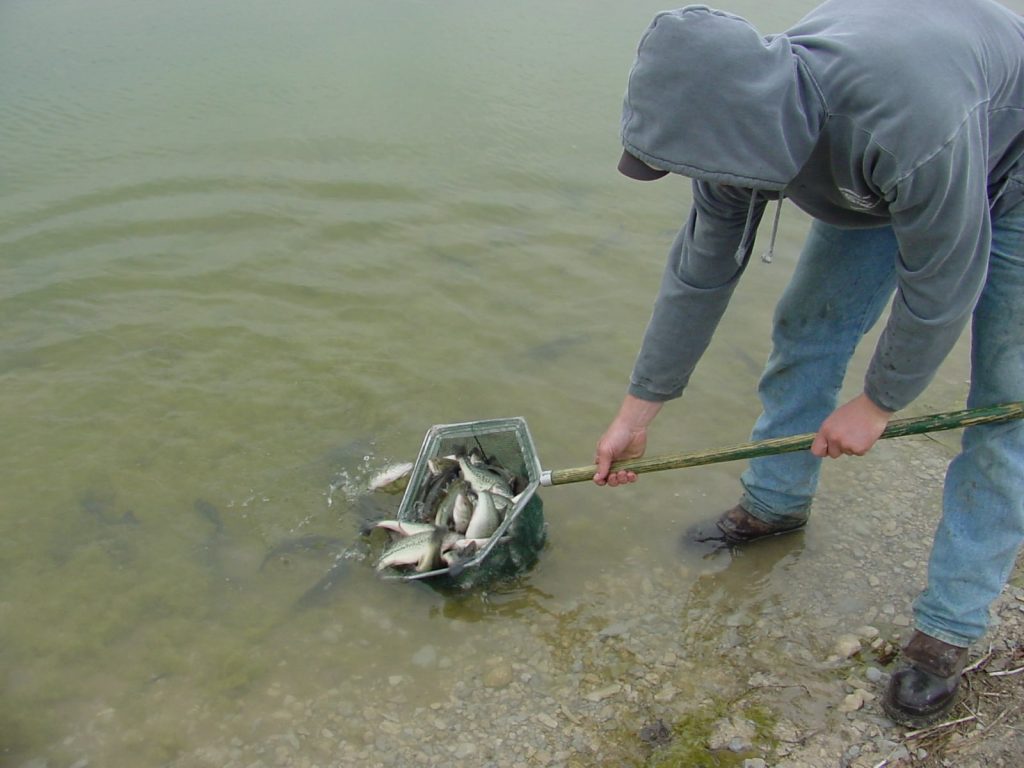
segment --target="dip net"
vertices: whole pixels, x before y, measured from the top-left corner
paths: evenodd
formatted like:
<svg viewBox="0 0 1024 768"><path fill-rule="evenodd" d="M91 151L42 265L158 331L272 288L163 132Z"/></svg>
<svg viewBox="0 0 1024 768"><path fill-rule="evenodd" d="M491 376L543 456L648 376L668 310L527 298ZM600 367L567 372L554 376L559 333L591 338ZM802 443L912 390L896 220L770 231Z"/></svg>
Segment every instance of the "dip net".
<svg viewBox="0 0 1024 768"><path fill-rule="evenodd" d="M536 492L540 484L541 468L525 419L515 417L433 426L427 433L411 473L397 516L400 522L414 522L418 520L423 497L432 478L429 463L433 459L479 451L487 462L502 467L514 476L513 494L518 494L516 501L507 509L498 527L483 546L470 558L454 565L421 573L403 573L391 577L406 580L425 580L432 586L444 589L472 589L522 574L534 566L545 543L546 533L542 502Z"/></svg>

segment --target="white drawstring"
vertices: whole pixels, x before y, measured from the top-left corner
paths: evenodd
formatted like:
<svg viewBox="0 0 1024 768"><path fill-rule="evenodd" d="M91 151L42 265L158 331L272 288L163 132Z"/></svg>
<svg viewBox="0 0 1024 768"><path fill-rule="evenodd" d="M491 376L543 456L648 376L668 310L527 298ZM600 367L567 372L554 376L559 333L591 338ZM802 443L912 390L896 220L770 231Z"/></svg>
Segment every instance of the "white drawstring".
<svg viewBox="0 0 1024 768"><path fill-rule="evenodd" d="M777 203L770 238L769 246L768 250L761 255L761 259L763 263L768 264L772 263L774 255L774 250L780 217L782 203L783 199L781 194L777 201Z"/></svg>
<svg viewBox="0 0 1024 768"><path fill-rule="evenodd" d="M742 265L750 246L750 242L753 235L752 226L755 211L758 192L752 188L750 201L745 226L740 244L734 255L737 264Z"/></svg>

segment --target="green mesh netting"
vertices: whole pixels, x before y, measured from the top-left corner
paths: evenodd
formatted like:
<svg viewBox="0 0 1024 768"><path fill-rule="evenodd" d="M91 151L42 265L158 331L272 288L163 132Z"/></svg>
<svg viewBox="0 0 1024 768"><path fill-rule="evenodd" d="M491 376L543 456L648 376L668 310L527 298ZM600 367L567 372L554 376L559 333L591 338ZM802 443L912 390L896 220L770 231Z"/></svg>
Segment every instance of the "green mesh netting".
<svg viewBox="0 0 1024 768"><path fill-rule="evenodd" d="M454 574L448 568L425 580L429 585L443 591L476 589L502 581L512 579L526 572L536 564L546 540L546 527L543 514L543 505L540 497L535 494L511 523L503 540L496 543L489 553L476 564L468 565Z"/></svg>
<svg viewBox="0 0 1024 768"><path fill-rule="evenodd" d="M520 575L535 565L546 540L542 501L535 493L540 483L541 467L524 419L509 418L435 426L428 432L414 466L397 517L402 522L416 521L416 502L422 498L425 485L431 479L427 460L475 449L513 473L517 479L515 492L522 494L515 505L509 510L486 546L472 559L453 568L443 568L423 574L408 574L401 578L422 580L441 589L472 589Z"/></svg>

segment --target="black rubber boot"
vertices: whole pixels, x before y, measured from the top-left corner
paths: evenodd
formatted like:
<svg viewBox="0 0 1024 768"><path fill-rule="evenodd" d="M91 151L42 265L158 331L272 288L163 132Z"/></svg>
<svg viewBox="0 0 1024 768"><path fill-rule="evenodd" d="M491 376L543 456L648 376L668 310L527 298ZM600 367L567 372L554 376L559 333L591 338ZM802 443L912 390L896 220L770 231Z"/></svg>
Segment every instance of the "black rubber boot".
<svg viewBox="0 0 1024 768"><path fill-rule="evenodd" d="M942 720L955 705L961 674L968 656L968 649L943 642L916 630L903 651L903 663L893 674L882 702L883 709L890 718L901 725L917 728L926 727Z"/></svg>

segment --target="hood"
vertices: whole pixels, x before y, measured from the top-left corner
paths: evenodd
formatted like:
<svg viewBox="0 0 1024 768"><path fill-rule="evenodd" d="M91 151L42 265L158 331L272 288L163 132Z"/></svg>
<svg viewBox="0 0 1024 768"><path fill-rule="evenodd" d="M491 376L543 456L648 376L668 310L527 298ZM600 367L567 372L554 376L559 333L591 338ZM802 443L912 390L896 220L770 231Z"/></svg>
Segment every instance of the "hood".
<svg viewBox="0 0 1024 768"><path fill-rule="evenodd" d="M782 190L795 176L811 154L827 112L819 91L785 35L762 37L744 18L698 5L658 14L642 37L628 83L622 115L622 141L625 149L653 167L703 180L762 190Z"/></svg>

